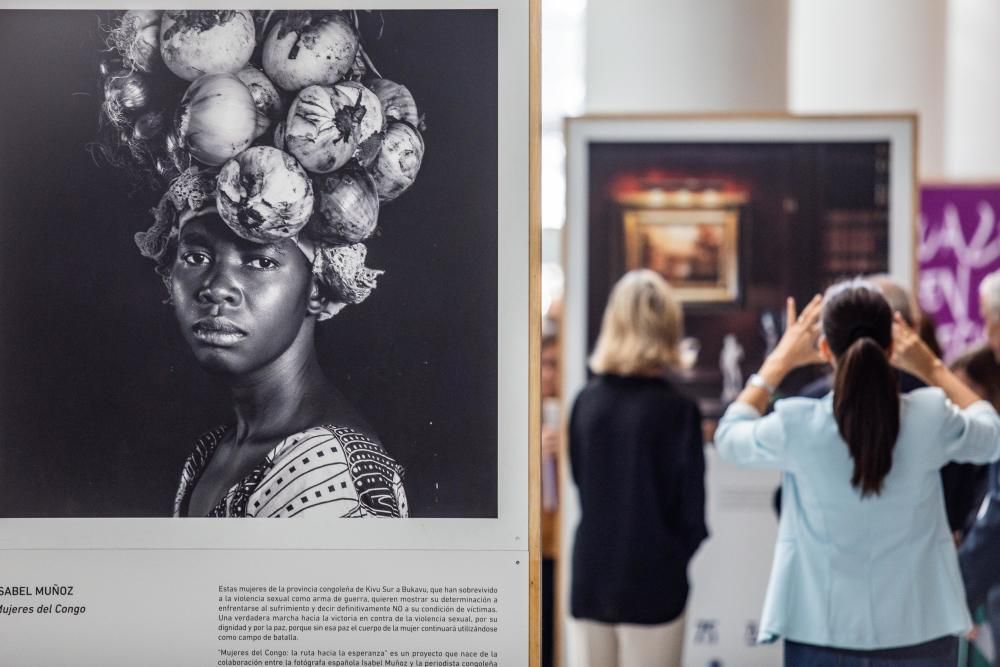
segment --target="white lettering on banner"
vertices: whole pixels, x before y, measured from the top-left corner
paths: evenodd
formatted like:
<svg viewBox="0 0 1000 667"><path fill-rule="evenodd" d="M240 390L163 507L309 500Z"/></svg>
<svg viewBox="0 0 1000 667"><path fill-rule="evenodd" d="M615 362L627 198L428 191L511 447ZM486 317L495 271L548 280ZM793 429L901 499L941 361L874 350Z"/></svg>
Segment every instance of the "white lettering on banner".
<svg viewBox="0 0 1000 667"><path fill-rule="evenodd" d="M963 232L959 213L956 205L945 206L941 227L931 230L925 217L921 216L921 242L918 253L920 263L926 263L951 253L955 259L954 269L944 266L922 268L919 284L919 300L921 307L933 314L946 309L953 321L939 324L938 333L943 347L950 355L979 340L981 336L981 325L970 317L972 299L978 298L972 291L971 279L973 270L983 270L996 263L1000 256L1000 238L997 233L995 211L989 203L981 201L976 209L979 219L971 238L967 240Z"/></svg>

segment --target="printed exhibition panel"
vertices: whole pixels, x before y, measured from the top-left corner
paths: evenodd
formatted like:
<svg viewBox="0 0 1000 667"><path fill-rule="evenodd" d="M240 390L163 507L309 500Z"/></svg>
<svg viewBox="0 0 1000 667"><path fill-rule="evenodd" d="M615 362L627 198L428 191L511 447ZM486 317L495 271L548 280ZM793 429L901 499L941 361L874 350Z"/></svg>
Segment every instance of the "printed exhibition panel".
<svg viewBox="0 0 1000 667"><path fill-rule="evenodd" d="M921 187L920 198L921 203L919 253L920 273L918 294L921 307L935 322L938 339L945 359L951 360L973 345L982 342L983 321L979 306L978 285L985 276L1000 268L1000 230L997 223L997 214L1000 210L1000 184L956 184L926 184Z"/></svg>
<svg viewBox="0 0 1000 667"><path fill-rule="evenodd" d="M682 306L685 338L681 341L679 366L666 378L673 387L696 400L704 418L706 521L709 533L687 568L690 590L684 613L684 666L696 667L713 664L767 667L781 662L779 644L759 645L758 627L778 529L780 470L744 470L719 459L710 443L719 418L785 331L785 298L792 295L800 306L838 280L863 274L887 273L907 287L913 284L915 273L914 229L917 199L913 116L682 115L591 115L567 120L567 169L566 282L563 396L574 397L590 378L586 360L594 346L611 289L625 272L639 267L655 271L668 281ZM775 397L828 392L828 379L819 368L802 368L788 375ZM580 514L577 493L567 493L561 506L564 552L569 553ZM573 641L563 641L564 665L573 665ZM564 602L573 576L566 567L561 582ZM574 621L564 613L564 628Z"/></svg>
<svg viewBox="0 0 1000 667"><path fill-rule="evenodd" d="M202 10L0 3L0 71L17 89L0 100L0 567L0 623L10 664L429 665L528 664L529 555L529 307L532 17L530 0L387 0L375 6L338 1Z"/></svg>

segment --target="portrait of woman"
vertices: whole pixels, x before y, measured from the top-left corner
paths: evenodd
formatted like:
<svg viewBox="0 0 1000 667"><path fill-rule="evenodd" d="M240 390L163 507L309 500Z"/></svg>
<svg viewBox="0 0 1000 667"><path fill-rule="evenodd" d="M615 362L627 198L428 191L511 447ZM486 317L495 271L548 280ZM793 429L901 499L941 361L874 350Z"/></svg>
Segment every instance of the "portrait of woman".
<svg viewBox="0 0 1000 667"><path fill-rule="evenodd" d="M290 240L262 245L242 238L227 227L217 213L211 211L190 220L179 233L170 276L170 293L182 334L203 368L224 378L233 393L235 423L205 434L187 461L175 505L175 516L296 516L304 512L331 511L340 516L408 516L400 468L384 450L373 430L330 382L319 365L314 340L317 319L344 306L323 295L305 254Z"/></svg>
<svg viewBox="0 0 1000 667"><path fill-rule="evenodd" d="M349 517L497 517L497 13L491 10L335 11L222 10L108 11L2 10L0 68L11 77L28 46L47 50L42 75L24 83L22 97L0 101L0 179L6 185L0 196L0 301L8 315L0 326L0 511L4 516ZM58 310L37 299L39 287L61 296Z"/></svg>

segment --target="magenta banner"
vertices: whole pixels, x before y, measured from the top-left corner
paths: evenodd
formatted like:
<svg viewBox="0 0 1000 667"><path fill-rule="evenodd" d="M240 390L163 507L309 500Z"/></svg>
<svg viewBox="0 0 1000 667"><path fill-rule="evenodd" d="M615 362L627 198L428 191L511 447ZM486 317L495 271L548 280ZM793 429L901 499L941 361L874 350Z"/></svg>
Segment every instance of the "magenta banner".
<svg viewBox="0 0 1000 667"><path fill-rule="evenodd" d="M1000 267L1000 230L997 219L1000 208L1000 183L977 185L926 185L921 188L920 238L918 252L920 272L918 290L919 305L937 322L937 332L946 360L950 360L967 348L982 341L982 323L978 300L978 286L983 277Z"/></svg>

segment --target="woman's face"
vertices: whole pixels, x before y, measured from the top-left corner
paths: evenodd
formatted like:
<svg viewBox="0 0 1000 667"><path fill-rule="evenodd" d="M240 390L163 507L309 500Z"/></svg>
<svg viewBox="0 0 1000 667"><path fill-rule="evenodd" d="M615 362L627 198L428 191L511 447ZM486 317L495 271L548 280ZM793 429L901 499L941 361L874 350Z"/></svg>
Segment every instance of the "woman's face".
<svg viewBox="0 0 1000 667"><path fill-rule="evenodd" d="M307 316L307 305L312 281L311 272L304 255L291 240L266 245L250 242L234 234L216 214L194 218L185 225L178 240L177 254L171 272L171 293L182 334L200 363L208 370L229 375L246 374L267 366L289 349L300 334Z"/></svg>

